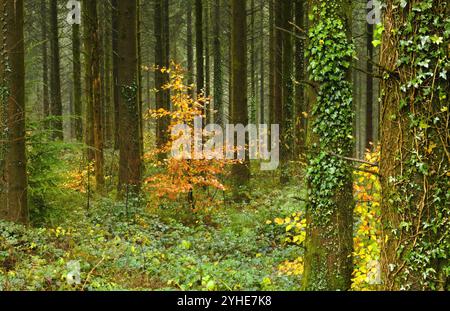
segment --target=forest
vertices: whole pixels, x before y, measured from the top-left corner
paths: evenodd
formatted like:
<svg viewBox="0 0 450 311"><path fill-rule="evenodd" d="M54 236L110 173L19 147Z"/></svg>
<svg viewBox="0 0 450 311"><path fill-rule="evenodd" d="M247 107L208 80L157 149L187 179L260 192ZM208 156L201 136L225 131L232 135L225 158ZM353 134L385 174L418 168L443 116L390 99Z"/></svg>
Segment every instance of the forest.
<svg viewBox="0 0 450 311"><path fill-rule="evenodd" d="M0 291L450 291L450 76L450 1L444 0L93 0L0 0Z"/></svg>

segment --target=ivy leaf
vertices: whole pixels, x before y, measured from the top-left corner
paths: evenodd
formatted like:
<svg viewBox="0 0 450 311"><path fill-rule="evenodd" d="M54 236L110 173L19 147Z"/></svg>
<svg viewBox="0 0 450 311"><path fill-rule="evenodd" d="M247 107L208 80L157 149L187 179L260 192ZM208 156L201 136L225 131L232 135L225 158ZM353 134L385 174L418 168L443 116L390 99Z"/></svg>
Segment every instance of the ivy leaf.
<svg viewBox="0 0 450 311"><path fill-rule="evenodd" d="M431 37L431 41L435 44L440 45L442 42L443 44L443 37L440 37L436 35L435 35Z"/></svg>

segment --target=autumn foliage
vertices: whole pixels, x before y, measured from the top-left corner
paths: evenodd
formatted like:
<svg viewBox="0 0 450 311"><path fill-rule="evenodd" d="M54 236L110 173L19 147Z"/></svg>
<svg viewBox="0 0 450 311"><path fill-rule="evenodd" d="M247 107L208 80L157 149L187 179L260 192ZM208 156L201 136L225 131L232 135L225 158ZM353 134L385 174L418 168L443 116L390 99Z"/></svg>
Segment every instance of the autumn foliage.
<svg viewBox="0 0 450 311"><path fill-rule="evenodd" d="M148 118L170 118L170 124L168 129L169 135L169 141L164 147L151 151L144 156L146 160L152 162L155 167L160 168L159 172L146 179L146 186L148 191L159 199L167 199L174 201L184 197L192 208L200 208L207 204L211 205L211 199L215 198L218 191L224 191L225 187L221 181L227 161L223 160L195 159L173 157L169 156L175 141L179 138L181 134L173 134L172 130L176 125L184 124L192 128L195 117L204 117L205 107L209 104L209 99L200 94L194 99L191 95L192 86L184 84L184 72L181 66L172 62L170 68L154 68L170 76L169 83L162 87L166 90L170 90L172 111L163 109L149 110ZM158 160L160 154L168 156L164 161ZM186 153L194 152L191 150Z"/></svg>

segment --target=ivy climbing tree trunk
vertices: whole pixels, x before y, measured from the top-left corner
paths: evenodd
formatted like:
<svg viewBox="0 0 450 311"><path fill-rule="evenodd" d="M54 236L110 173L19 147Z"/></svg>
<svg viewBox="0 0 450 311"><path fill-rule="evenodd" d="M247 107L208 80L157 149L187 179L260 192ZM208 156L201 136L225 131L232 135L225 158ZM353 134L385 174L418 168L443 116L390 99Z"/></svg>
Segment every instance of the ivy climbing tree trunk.
<svg viewBox="0 0 450 311"><path fill-rule="evenodd" d="M449 23L448 19L450 8L448 1L408 1L402 8L397 1L389 0L386 5L381 51L381 66L386 69L381 85L382 89L381 108L381 158L380 165L382 192L381 208L382 214L382 272L384 288L388 290L449 290L450 282L449 276L450 262L448 255L450 251L449 235L450 203L449 186L450 182L449 125L450 116L448 95L450 90L447 74L450 63L447 44L450 40Z"/></svg>
<svg viewBox="0 0 450 311"><path fill-rule="evenodd" d="M232 78L231 119L231 124L241 124L246 126L248 123L247 88L247 30L246 5L245 1L237 0L232 0L231 4L232 34L231 44ZM234 200L239 201L245 199L242 188L246 185L250 177L250 170L249 165L248 154L246 151L246 157L245 161L233 164L231 172L234 188ZM248 136L246 138L247 143L248 145Z"/></svg>
<svg viewBox="0 0 450 311"><path fill-rule="evenodd" d="M0 0L0 13L2 17L0 65L0 92L2 120L5 114L3 131L7 131L6 142L2 142L2 154L6 158L0 160L5 161L2 179L6 191L0 191L0 199L4 199L0 204L0 218L16 222L24 223L28 222L27 182L25 144L25 79L23 19L23 0L14 1Z"/></svg>
<svg viewBox="0 0 450 311"><path fill-rule="evenodd" d="M137 43L136 39L137 21L137 0L128 0L126 1L118 1L118 45L117 49L118 57L118 84L120 88L119 107L119 148L120 152L119 167L119 193L122 194L126 191L139 191L141 184L141 168L142 168L140 147L141 145L139 127L139 106L137 94Z"/></svg>
<svg viewBox="0 0 450 311"><path fill-rule="evenodd" d="M349 40L347 14L352 11L348 1L320 1L314 13L315 17L314 25L309 34L310 43L309 48L310 65L309 70L311 79L320 85L319 94L313 110L313 127L315 146L311 149L308 173L309 202L307 206L307 229L305 245L305 264L303 280L304 290L348 290L351 286L353 238L353 211L354 207L352 189L352 170L344 158L351 155L353 142L352 137L353 114L352 109L352 87L348 78L351 61L354 51L353 45Z"/></svg>

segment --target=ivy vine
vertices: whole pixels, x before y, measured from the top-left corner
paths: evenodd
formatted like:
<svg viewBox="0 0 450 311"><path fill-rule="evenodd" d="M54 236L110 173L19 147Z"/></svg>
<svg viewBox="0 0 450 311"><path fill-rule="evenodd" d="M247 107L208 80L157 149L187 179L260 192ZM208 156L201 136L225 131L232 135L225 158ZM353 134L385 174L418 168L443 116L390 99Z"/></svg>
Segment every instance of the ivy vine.
<svg viewBox="0 0 450 311"><path fill-rule="evenodd" d="M337 15L338 9L336 3L322 2L321 6L314 9L315 13L319 18L309 32L309 48L307 55L310 60L308 70L310 74L310 79L320 85L317 101L312 111L313 117L312 131L318 138L318 142L313 145L313 156L310 160L307 176L310 184L309 197L311 204L311 211L316 215L312 219L327 221L327 215L333 214L336 207L333 198L351 178L351 172L345 160L338 156L345 156L351 153L353 144L352 127L354 115L352 105L352 84L348 81L347 76L355 50L353 43L348 39L344 22Z"/></svg>
<svg viewBox="0 0 450 311"><path fill-rule="evenodd" d="M450 186L449 125L450 118L449 103L450 84L448 74L450 70L450 56L449 51L450 29L449 2L428 0L414 1L397 0L390 9L397 10L396 15L402 17L391 32L397 46L399 55L394 70L399 73L398 82L400 89L398 104L398 115L393 114L389 117L405 127L409 135L402 143L402 154L398 155L397 162L402 162L402 170L389 177L389 205L395 208L395 212L400 218L398 222L390 224L389 233L397 242L396 255L399 260L390 267L394 280L403 289L444 289L449 286L450 266L449 260L450 248ZM386 75L384 80L389 80L393 76ZM391 94L382 94L385 98Z"/></svg>

